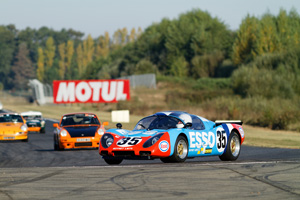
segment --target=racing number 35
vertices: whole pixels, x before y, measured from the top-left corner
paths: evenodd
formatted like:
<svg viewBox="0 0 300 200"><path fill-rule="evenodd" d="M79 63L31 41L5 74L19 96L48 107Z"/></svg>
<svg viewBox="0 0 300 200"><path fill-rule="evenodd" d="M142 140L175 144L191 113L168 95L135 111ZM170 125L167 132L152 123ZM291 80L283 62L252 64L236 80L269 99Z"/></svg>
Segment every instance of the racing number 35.
<svg viewBox="0 0 300 200"><path fill-rule="evenodd" d="M220 149L224 149L226 146L226 133L223 129L222 131L218 130L217 133L217 140L218 140L217 144L217 148Z"/></svg>
<svg viewBox="0 0 300 200"><path fill-rule="evenodd" d="M133 146L139 143L142 139L143 138L135 137L126 137L128 138L124 138L117 142L117 145L122 146Z"/></svg>

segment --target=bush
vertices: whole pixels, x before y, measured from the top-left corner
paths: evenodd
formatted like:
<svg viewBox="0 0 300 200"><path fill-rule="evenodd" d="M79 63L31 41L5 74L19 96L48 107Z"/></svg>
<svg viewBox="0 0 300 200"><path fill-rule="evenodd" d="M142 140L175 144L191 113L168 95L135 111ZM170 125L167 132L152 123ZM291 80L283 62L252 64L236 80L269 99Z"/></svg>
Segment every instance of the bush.
<svg viewBox="0 0 300 200"><path fill-rule="evenodd" d="M213 120L220 119L241 119L244 123L257 126L268 127L274 129L288 129L289 125L299 122L300 112L300 105L297 98L291 99L282 99L278 98L268 99L264 97L256 97L242 98L235 96L226 97L222 97L216 98L211 101L206 101L201 105L205 112L211 112L215 114L215 116L211 116Z"/></svg>
<svg viewBox="0 0 300 200"><path fill-rule="evenodd" d="M294 91L291 82L284 77L283 75L279 74L272 70L264 69L259 69L255 66L249 67L244 66L234 72L232 76L232 86L235 93L243 96L244 97L262 96L270 99L276 97L280 97L284 99L291 98L294 96Z"/></svg>

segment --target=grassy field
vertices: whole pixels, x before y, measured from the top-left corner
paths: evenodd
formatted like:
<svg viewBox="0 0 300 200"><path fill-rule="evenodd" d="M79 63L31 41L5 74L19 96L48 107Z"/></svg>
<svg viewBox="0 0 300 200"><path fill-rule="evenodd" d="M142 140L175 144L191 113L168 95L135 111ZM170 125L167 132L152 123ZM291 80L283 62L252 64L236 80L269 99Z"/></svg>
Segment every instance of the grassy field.
<svg viewBox="0 0 300 200"><path fill-rule="evenodd" d="M0 93L0 100L4 106L4 109L10 110L16 112L20 112L32 110L33 111L41 111L44 117L59 120L62 115L67 113L78 112L92 112L98 115L98 116L102 122L106 121L110 122L107 128L114 128L116 123L112 123L111 118L111 113L109 112L100 111L95 105L87 104L59 105L55 105L39 106L35 104L29 104L24 98L20 97L12 97L8 95L4 95ZM245 135L246 136L244 144L251 146L270 147L285 148L289 148L300 149L300 133L298 132L287 131L277 130L272 130L265 128L256 127L244 125ZM146 115L130 115L130 123L123 123L123 128L128 129L132 129L138 121L140 119Z"/></svg>

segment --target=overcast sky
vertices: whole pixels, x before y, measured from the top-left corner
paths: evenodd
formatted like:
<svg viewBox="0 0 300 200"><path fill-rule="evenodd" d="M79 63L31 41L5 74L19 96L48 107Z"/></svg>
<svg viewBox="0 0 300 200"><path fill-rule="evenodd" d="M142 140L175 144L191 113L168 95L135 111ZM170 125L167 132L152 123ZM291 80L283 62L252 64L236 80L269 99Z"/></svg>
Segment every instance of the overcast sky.
<svg viewBox="0 0 300 200"><path fill-rule="evenodd" d="M43 26L59 31L63 28L67 29L71 28L77 31L81 31L87 35L90 34L95 38L103 34L106 30L111 34L118 29L126 27L128 30L140 27L144 29L154 23L158 23L164 18L172 19L177 18L181 14L196 8L204 11L208 11L213 17L217 17L225 23L231 30L237 30L243 18L248 14L259 17L268 11L276 16L282 8L289 11L294 7L300 14L300 0L0 0L0 25L14 24L20 30L24 29L27 27L38 29Z"/></svg>

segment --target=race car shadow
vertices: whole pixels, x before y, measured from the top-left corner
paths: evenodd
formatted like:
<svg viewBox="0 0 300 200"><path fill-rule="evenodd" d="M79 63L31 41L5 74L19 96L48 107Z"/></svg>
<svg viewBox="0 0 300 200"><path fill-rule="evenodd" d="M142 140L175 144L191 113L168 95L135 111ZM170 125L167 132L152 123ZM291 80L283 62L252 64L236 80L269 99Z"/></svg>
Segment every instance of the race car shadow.
<svg viewBox="0 0 300 200"><path fill-rule="evenodd" d="M0 143L24 143L24 144L28 142L26 142L21 140L1 140Z"/></svg>
<svg viewBox="0 0 300 200"><path fill-rule="evenodd" d="M79 149L65 149L61 150L49 149L35 149L35 151L42 152L48 152L46 151L51 152L51 151L58 152L65 152L80 151L85 151L98 150L98 148L81 148Z"/></svg>

